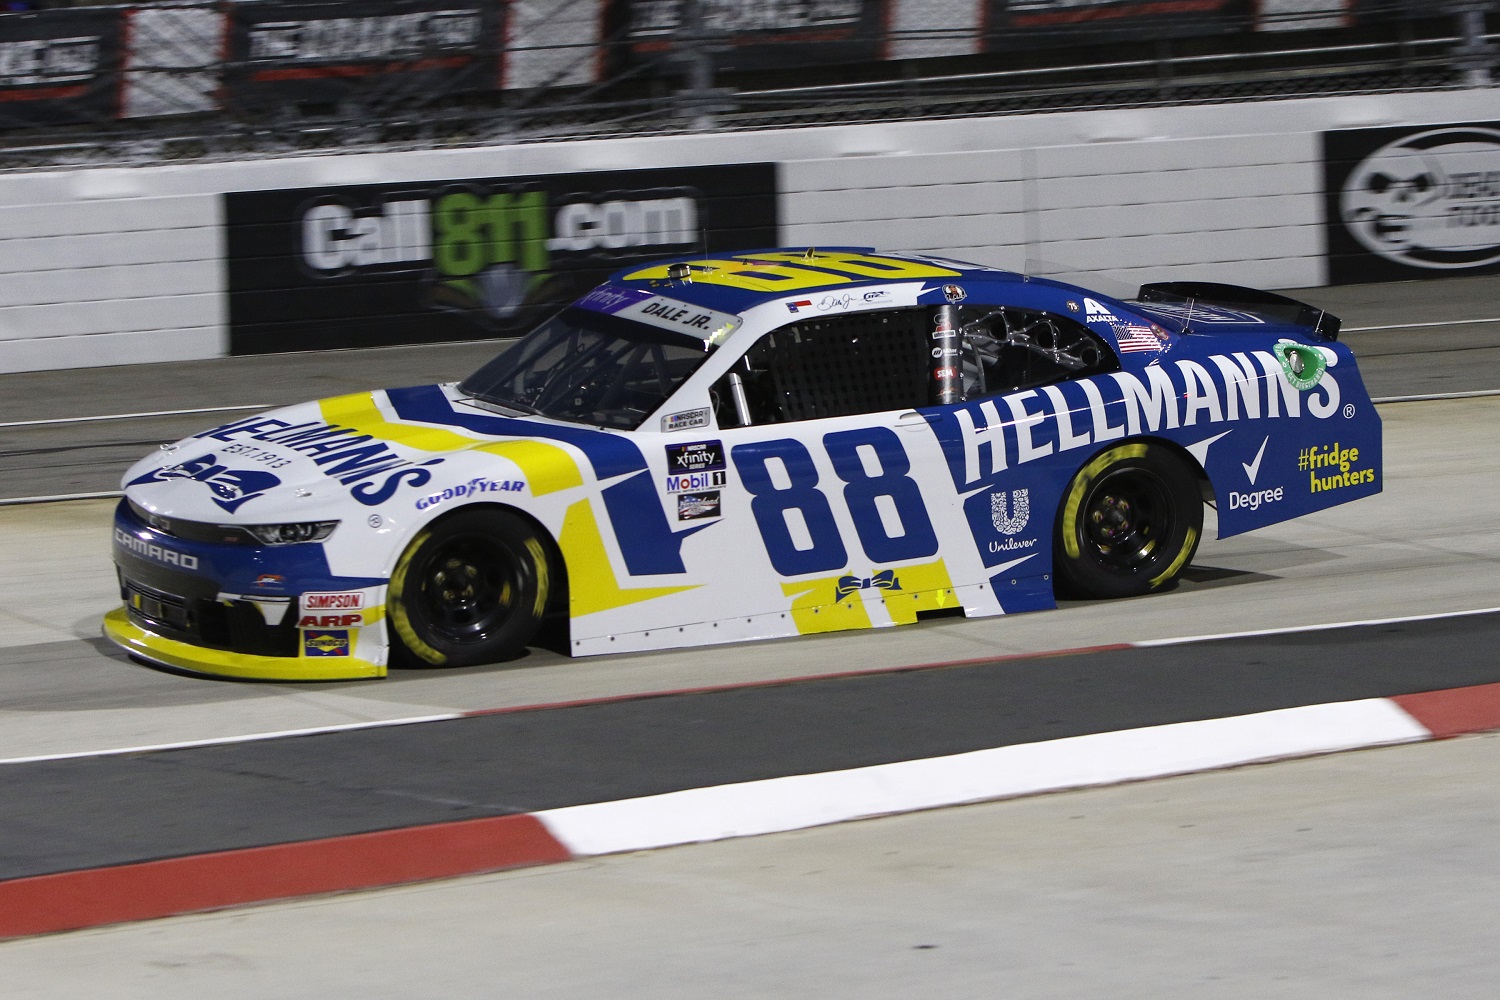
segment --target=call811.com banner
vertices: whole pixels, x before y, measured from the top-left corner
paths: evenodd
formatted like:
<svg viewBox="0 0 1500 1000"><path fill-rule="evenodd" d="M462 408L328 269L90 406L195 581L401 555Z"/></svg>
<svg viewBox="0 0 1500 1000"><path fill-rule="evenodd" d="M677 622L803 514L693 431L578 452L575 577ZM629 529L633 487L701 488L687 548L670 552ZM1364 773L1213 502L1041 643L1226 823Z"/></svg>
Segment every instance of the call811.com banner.
<svg viewBox="0 0 1500 1000"><path fill-rule="evenodd" d="M779 243L775 164L750 164L229 193L224 196L228 262L230 350L235 355L479 339L514 334L585 292L615 269L665 256L769 246Z"/></svg>
<svg viewBox="0 0 1500 1000"><path fill-rule="evenodd" d="M1329 279L1334 284L1368 282L1500 272L1500 122L1475 124L1342 130L1323 134L1323 151Z"/></svg>

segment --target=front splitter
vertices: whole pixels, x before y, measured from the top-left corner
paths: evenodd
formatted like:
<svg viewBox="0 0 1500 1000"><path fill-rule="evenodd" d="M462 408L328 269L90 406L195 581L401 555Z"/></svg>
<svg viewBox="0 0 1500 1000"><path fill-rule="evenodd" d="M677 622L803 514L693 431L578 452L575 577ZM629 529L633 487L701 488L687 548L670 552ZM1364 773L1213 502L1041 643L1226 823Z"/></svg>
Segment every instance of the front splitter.
<svg viewBox="0 0 1500 1000"><path fill-rule="evenodd" d="M103 620L103 631L106 637L131 654L161 666L212 676L247 679L306 681L344 680L386 677L387 666L353 656L299 657L275 657L238 653L199 646L163 637L143 629L131 621L123 606L106 614Z"/></svg>

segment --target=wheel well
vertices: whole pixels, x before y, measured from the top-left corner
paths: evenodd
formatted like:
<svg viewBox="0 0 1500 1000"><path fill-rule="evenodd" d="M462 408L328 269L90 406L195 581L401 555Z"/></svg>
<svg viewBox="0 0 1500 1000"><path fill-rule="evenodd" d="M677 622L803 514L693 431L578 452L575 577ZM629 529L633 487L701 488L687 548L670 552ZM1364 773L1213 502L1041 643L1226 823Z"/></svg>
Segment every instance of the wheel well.
<svg viewBox="0 0 1500 1000"><path fill-rule="evenodd" d="M559 580L561 585L551 588L548 599L548 611L553 612L568 607L568 576L566 563L556 540L545 526L527 511L510 505L494 503L472 503L455 507L425 523L421 530L428 529L459 514L480 511L491 511L511 515L527 523L543 541L548 557L548 568L554 579Z"/></svg>
<svg viewBox="0 0 1500 1000"><path fill-rule="evenodd" d="M1204 502L1211 505L1215 502L1215 496L1212 484L1203 466L1187 449L1173 441L1158 437L1136 437L1128 440L1149 443L1175 455L1194 475L1197 480L1200 493Z"/></svg>

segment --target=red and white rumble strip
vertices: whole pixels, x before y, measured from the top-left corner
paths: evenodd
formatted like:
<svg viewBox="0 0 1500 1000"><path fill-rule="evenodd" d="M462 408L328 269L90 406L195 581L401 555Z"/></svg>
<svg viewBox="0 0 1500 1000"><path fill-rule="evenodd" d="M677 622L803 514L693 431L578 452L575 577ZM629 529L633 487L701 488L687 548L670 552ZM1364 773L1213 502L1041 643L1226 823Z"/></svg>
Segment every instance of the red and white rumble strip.
<svg viewBox="0 0 1500 1000"><path fill-rule="evenodd" d="M1298 707L1257 714L1097 734L827 773L794 776L515 815L254 848L0 882L0 938L38 934L300 896L375 887L570 860L574 858L798 829L862 818L1352 749L1423 741L1500 728L1500 683L1402 696Z"/></svg>

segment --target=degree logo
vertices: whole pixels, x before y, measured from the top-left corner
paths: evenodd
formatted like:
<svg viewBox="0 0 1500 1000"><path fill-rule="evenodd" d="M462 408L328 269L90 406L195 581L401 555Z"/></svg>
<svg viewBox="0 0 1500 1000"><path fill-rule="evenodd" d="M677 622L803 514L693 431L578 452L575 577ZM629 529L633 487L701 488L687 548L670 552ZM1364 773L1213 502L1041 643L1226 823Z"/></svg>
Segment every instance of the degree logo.
<svg viewBox="0 0 1500 1000"><path fill-rule="evenodd" d="M305 656L350 656L350 632L344 628L336 630L309 630L303 633L303 648Z"/></svg>

